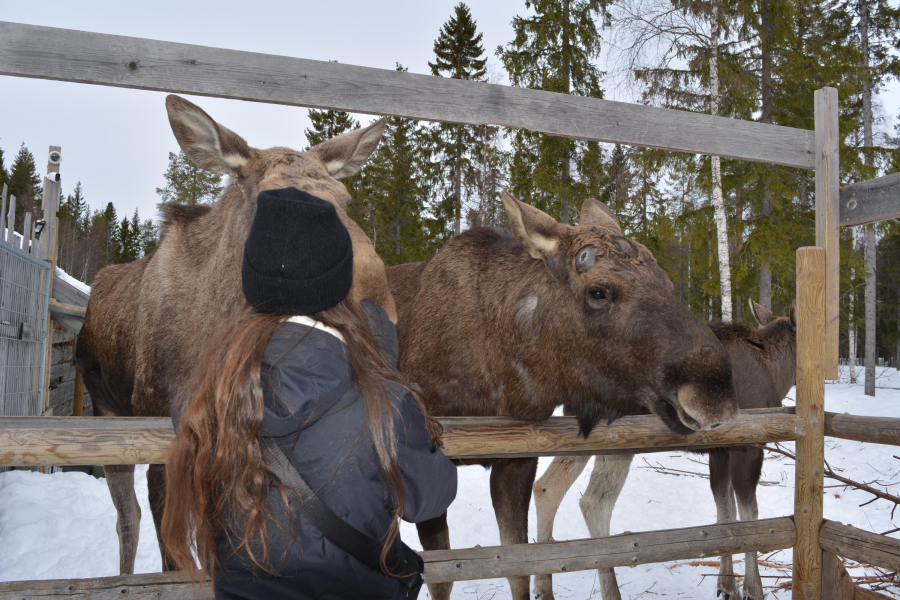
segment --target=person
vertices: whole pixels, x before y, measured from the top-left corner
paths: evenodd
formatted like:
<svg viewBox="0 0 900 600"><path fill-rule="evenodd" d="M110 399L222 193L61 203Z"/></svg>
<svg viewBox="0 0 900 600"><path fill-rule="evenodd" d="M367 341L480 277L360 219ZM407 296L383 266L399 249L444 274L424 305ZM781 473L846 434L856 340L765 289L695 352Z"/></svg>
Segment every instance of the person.
<svg viewBox="0 0 900 600"><path fill-rule="evenodd" d="M332 204L294 188L260 192L255 217L243 250L242 289L250 307L223 324L204 349L185 393L172 409L177 432L166 463L167 495L161 536L175 564L195 577L211 576L216 599L397 599L415 596L406 573L398 573L396 557L410 551L400 542L398 518L417 523L442 515L456 496L456 469L437 444L441 426L428 415L417 394L397 371L397 332L384 310L367 300L357 305L348 296L352 281L352 243ZM342 521L379 545L377 571L343 549L311 523L308 510L263 452L271 440L323 504Z"/></svg>

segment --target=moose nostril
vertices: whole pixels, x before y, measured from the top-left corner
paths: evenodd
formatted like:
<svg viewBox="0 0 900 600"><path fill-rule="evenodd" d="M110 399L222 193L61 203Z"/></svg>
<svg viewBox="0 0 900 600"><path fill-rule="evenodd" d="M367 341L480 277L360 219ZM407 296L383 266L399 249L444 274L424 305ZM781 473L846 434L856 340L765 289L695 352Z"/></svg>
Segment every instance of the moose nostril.
<svg viewBox="0 0 900 600"><path fill-rule="evenodd" d="M709 429L712 430L717 428L721 426L723 424L721 423L714 423L709 426Z"/></svg>

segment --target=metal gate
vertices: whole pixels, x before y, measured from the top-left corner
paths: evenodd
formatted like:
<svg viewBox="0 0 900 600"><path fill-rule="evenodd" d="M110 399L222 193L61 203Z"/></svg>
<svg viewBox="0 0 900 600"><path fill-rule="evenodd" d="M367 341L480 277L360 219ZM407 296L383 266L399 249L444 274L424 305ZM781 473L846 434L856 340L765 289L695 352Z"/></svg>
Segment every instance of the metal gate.
<svg viewBox="0 0 900 600"><path fill-rule="evenodd" d="M42 414L44 373L49 320L49 294L51 282L50 265L15 245L17 234L13 234L11 243L0 238L0 416L32 416Z"/></svg>

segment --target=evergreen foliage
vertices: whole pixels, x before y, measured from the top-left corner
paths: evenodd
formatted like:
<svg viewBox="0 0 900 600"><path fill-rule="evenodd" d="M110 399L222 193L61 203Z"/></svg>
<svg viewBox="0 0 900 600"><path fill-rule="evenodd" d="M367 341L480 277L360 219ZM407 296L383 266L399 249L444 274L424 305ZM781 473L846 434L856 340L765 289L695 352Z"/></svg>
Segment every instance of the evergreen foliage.
<svg viewBox="0 0 900 600"><path fill-rule="evenodd" d="M516 16L512 22L515 38L505 46L497 47L497 53L509 76L510 82L516 86L598 98L602 97L600 81L602 75L595 63L600 51L600 37L596 20L606 17L605 1L601 0L525 0L526 9L533 9L534 15L526 17ZM575 177L580 154L584 149L584 144L573 140L518 130L511 134L513 157L510 172L510 188L519 198L544 210L566 223L571 221L570 207L579 207L584 198L582 185Z"/></svg>
<svg viewBox="0 0 900 600"><path fill-rule="evenodd" d="M156 193L161 197L161 203L174 202L188 204L212 204L223 190L222 175L201 169L191 162L181 149L177 154L170 152L168 168L165 174L166 186L162 188L157 188Z"/></svg>
<svg viewBox="0 0 900 600"><path fill-rule="evenodd" d="M310 109L307 113L313 127L304 130L308 143L307 150L318 144L331 139L343 133L359 128L359 123L351 117L349 113L343 111L323 110Z"/></svg>
<svg viewBox="0 0 900 600"><path fill-rule="evenodd" d="M489 157L485 138L495 134L484 128L479 132L472 126L448 123L436 125L434 138L439 158L438 168L442 171L442 193L440 213L453 223L453 234L460 234L464 212L464 193L482 189L479 185L472 182L485 175L476 175L473 163L474 145L479 142L479 156L483 161ZM455 7L453 16L441 27L438 38L434 43L435 61L428 63L433 75L468 80L483 80L487 72L487 61L482 44L483 35L477 31L477 25L469 9L463 2ZM491 203L489 192L487 196L476 196L477 211Z"/></svg>
<svg viewBox="0 0 900 600"><path fill-rule="evenodd" d="M41 178L37 171L34 157L23 142L10 167L8 185L10 195L16 196L16 202L15 229L21 232L24 224L24 216L28 211L35 215L40 207L42 193Z"/></svg>

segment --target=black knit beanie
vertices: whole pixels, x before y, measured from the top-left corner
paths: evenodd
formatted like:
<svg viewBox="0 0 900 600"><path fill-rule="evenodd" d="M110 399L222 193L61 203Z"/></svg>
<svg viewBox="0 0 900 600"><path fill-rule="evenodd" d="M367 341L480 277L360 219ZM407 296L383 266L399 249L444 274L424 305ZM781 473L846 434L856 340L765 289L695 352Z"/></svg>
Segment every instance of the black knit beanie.
<svg viewBox="0 0 900 600"><path fill-rule="evenodd" d="M295 315L308 315L325 310L341 302L348 295L352 282L352 245L349 233L331 204L306 192L292 188L262 191L257 197L257 211L245 244L242 271L242 286L244 295L251 306L261 312Z"/></svg>

